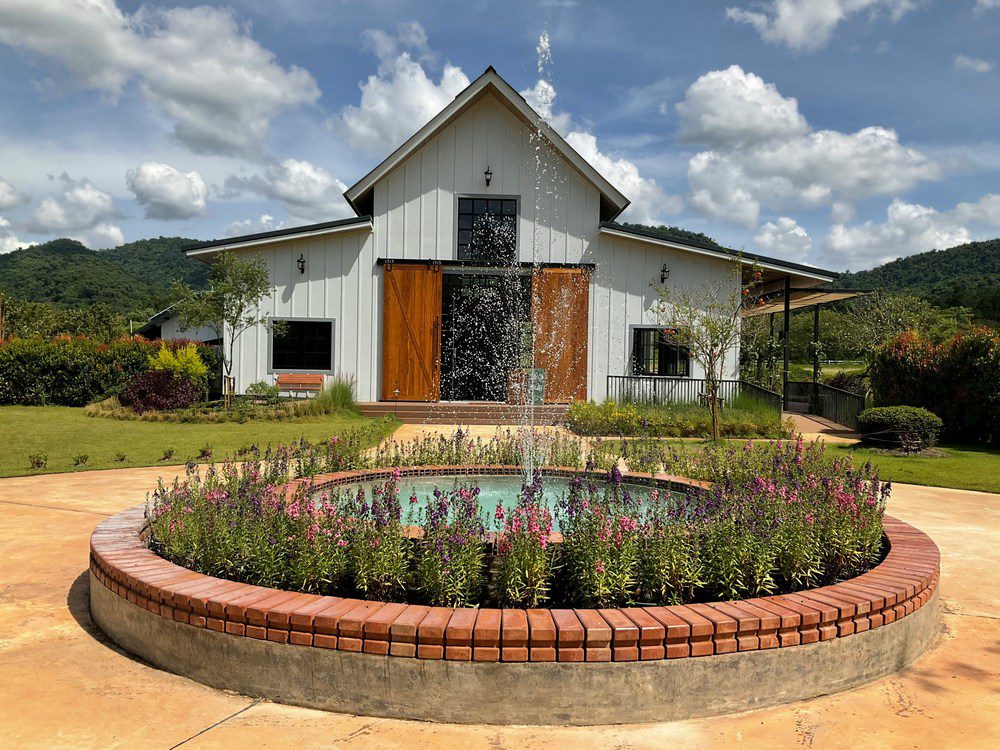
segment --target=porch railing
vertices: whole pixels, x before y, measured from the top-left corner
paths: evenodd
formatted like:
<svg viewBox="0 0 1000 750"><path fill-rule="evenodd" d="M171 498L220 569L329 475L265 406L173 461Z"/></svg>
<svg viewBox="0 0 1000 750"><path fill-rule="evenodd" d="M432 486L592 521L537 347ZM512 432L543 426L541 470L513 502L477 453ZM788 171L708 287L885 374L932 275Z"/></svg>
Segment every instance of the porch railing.
<svg viewBox="0 0 1000 750"><path fill-rule="evenodd" d="M642 376L625 376L609 375L607 379L607 398L614 401L624 403L654 404L685 403L705 403L708 388L706 379L672 377ZM724 406L732 403L741 396L753 398L777 411L781 410L781 394L741 380L721 380L719 384L719 394Z"/></svg>
<svg viewBox="0 0 1000 750"><path fill-rule="evenodd" d="M865 409L866 397L821 383L815 384L810 381L789 381L786 386L786 395L790 404L801 403L809 413L815 414L852 429L857 429L859 413Z"/></svg>

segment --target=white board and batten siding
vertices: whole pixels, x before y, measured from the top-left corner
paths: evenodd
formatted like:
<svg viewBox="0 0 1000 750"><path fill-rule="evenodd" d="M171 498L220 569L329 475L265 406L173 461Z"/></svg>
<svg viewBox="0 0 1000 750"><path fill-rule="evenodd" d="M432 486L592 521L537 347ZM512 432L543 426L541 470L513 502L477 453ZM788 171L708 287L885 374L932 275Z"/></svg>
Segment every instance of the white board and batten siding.
<svg viewBox="0 0 1000 750"><path fill-rule="evenodd" d="M606 396L606 376L628 374L632 327L657 323L651 312L657 297L649 282L658 280L664 261L671 270L668 285L700 284L716 275L728 276L731 263L643 242L599 233L601 192L571 165L545 145L540 169L535 165L535 141L528 127L492 94L485 95L374 184L373 227L249 248L240 252L261 253L268 264L275 292L264 306L265 314L279 318L309 318L334 321L334 371L356 377L359 401L375 401L379 399L381 361L382 271L377 258L451 260L456 258L457 200L462 196L518 198L518 256L521 261L548 263L595 263L590 292L588 363L588 397L599 400ZM237 389L242 392L251 382L276 378L270 369L270 333L262 326L243 333L234 355ZM736 376L736 352L727 361L727 377ZM295 263L301 253L306 259L305 273L301 275ZM487 190L483 172L488 165L494 174ZM695 362L691 377L702 377Z"/></svg>

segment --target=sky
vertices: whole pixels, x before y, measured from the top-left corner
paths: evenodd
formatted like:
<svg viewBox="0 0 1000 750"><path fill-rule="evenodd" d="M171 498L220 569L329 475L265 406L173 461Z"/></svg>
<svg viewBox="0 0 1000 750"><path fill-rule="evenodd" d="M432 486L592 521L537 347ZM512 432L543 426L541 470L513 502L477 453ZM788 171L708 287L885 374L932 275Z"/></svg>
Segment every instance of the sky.
<svg viewBox="0 0 1000 750"><path fill-rule="evenodd" d="M1000 234L1000 0L701 0L697 2L593 2L586 0L420 2L305 0L139 3L122 0L0 0L0 252L66 235L96 249L159 235L211 239L353 216L341 195L490 65L535 105L578 151L633 201L621 220L677 225L710 235L728 246L836 270L858 270L906 255ZM538 49L540 36L547 34L553 63L539 76Z"/></svg>

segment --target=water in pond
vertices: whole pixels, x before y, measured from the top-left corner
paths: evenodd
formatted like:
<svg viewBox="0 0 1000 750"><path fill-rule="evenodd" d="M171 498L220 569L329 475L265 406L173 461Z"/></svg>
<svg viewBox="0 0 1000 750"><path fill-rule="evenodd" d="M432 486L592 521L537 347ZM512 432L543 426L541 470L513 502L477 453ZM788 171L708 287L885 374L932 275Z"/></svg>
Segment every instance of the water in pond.
<svg viewBox="0 0 1000 750"><path fill-rule="evenodd" d="M442 475L434 476L401 477L399 490L399 498L403 505L404 520L416 521L416 509L428 501L436 489L447 491L460 486L480 487L479 502L485 516L491 520L498 504L503 503L509 508L516 504L522 490L523 478L518 476L480 476L468 477ZM553 510L557 503L569 493L570 478L548 476L543 479L543 502ZM623 484L622 487L638 500L644 501L648 499L653 488L638 484ZM343 494L356 493L359 487L363 487L366 493L370 494L373 482L340 485L332 493L338 490ZM406 518L411 505L408 501L411 496L415 496L417 500L413 518ZM599 480L598 487L603 490L604 482ZM558 518L555 525L558 529Z"/></svg>

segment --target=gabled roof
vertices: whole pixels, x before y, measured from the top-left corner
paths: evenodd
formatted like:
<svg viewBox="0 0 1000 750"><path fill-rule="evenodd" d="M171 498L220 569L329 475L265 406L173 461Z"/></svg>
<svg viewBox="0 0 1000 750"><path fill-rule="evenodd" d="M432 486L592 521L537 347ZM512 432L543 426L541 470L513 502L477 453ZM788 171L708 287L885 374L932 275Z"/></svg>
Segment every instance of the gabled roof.
<svg viewBox="0 0 1000 750"><path fill-rule="evenodd" d="M762 269L786 273L790 272L820 283L830 283L841 275L836 272L747 252L741 252L730 248L673 236L668 234L635 228L610 221L604 221L599 228L602 233L621 236L684 251L727 259L742 258L757 264Z"/></svg>
<svg viewBox="0 0 1000 750"><path fill-rule="evenodd" d="M614 219L628 206L630 201L574 149L527 103L523 97L490 66L483 74L457 95L453 101L371 171L344 193L345 198L358 214L372 212L372 189L379 180L455 119L466 109L488 93L494 94L516 115L530 127L537 128L559 153L579 172L598 189L601 195L601 219Z"/></svg>
<svg viewBox="0 0 1000 750"><path fill-rule="evenodd" d="M200 256L211 255L231 249L240 248L266 242L270 244L276 242L337 233L372 227L372 216L359 216L339 220L270 231L266 232L207 241L186 246L183 250L189 256Z"/></svg>

